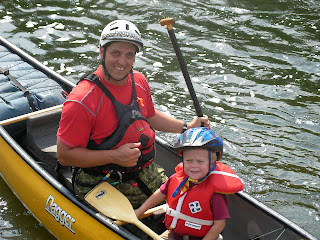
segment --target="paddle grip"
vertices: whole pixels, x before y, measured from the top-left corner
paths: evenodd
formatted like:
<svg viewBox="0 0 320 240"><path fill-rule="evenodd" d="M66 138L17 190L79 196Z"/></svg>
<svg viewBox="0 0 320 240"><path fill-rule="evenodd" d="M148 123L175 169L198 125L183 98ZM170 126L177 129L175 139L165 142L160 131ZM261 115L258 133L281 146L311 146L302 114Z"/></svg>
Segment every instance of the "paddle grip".
<svg viewBox="0 0 320 240"><path fill-rule="evenodd" d="M166 25L167 27L168 32L170 30L172 30L172 24L176 23L175 22L175 19L173 18L167 18L160 20L160 24L161 26L165 26Z"/></svg>

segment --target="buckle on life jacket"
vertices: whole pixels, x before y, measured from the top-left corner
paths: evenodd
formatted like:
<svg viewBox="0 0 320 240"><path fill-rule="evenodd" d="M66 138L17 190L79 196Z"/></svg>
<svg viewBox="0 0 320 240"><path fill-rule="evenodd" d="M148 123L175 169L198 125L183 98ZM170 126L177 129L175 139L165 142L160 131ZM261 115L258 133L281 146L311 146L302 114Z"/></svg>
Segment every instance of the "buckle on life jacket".
<svg viewBox="0 0 320 240"><path fill-rule="evenodd" d="M153 159L141 167L137 168L132 171L127 173L122 171L116 170L104 170L102 171L105 175L103 179L103 180L107 180L109 178L113 180L117 180L119 182L117 183L123 182L130 181L128 180L136 179L137 175L138 175L139 171L148 166L153 162Z"/></svg>
<svg viewBox="0 0 320 240"><path fill-rule="evenodd" d="M149 160L151 161L146 162L143 166L136 168L130 172L130 173L142 170L143 168L147 167L152 163L154 159Z"/></svg>
<svg viewBox="0 0 320 240"><path fill-rule="evenodd" d="M108 178L112 176L112 179L117 179L117 175L115 174L118 174L118 178L119 182L117 183L122 182L123 178L123 174L119 171L114 172L114 170L110 170L104 177L103 180L107 180Z"/></svg>

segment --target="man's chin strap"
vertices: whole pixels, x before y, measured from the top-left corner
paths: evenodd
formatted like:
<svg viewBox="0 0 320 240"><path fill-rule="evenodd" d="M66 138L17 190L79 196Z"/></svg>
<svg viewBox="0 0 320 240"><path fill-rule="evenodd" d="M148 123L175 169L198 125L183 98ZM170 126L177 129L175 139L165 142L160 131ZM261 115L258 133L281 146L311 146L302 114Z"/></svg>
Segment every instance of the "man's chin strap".
<svg viewBox="0 0 320 240"><path fill-rule="evenodd" d="M105 61L103 60L101 60L101 65L103 66L104 74L108 77L108 81L110 81L111 77L108 71L107 70L107 69L105 65Z"/></svg>
<svg viewBox="0 0 320 240"><path fill-rule="evenodd" d="M216 160L214 165L210 170L211 162L212 162L211 157L211 151L207 151L209 152L209 170L207 174L202 178L198 180L192 179L189 177L185 178L178 186L174 192L172 193L172 197L176 197L176 196L179 192L182 187L182 193L186 192L189 189L190 183L191 182L199 183L205 180L216 167L217 165L217 164ZM183 153L181 156L183 163Z"/></svg>

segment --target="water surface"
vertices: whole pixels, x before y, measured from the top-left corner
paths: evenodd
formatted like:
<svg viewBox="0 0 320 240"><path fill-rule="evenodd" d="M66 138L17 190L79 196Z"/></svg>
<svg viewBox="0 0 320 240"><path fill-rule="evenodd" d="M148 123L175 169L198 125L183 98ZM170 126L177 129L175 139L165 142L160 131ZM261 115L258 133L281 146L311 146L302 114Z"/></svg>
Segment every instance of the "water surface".
<svg viewBox="0 0 320 240"><path fill-rule="evenodd" d="M224 141L224 162L233 168L245 182L245 191L316 236L320 237L319 177L320 169L320 111L319 102L320 82L320 24L319 18L320 6L317 0L300 0L284 1L280 0L260 1L255 0L179 1L130 1L126 0L108 1L73 0L67 1L33 1L1 1L0 6L0 34L62 75L75 82L83 73L94 70L99 63L98 54L98 40L102 30L107 23L116 19L125 19L135 22L142 33L145 46L143 52L138 54L134 67L146 75L152 90L154 103L156 107L175 117L186 120L192 120L195 112L166 29L158 24L161 19L167 17L175 17L174 29L182 51L204 114L208 115L213 123L212 127ZM4 181L0 180L0 238L11 239L25 239L46 238L50 235L19 202L6 185ZM176 134L160 134L169 141L174 142Z"/></svg>

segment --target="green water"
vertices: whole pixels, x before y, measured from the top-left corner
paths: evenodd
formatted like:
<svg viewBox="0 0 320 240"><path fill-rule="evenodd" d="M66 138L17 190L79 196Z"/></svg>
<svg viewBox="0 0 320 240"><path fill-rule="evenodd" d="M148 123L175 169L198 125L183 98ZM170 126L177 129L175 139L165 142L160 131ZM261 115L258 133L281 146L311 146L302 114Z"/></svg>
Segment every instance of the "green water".
<svg viewBox="0 0 320 240"><path fill-rule="evenodd" d="M0 2L0 34L65 77L76 82L81 74L92 70L99 64L98 55L98 40L102 29L109 21L117 19L126 19L135 22L142 33L145 47L142 53L138 54L135 65L136 69L144 73L148 78L156 107L178 118L189 120L194 116L195 112L166 30L158 22L164 17L175 17L176 21L174 28L204 114L208 115L216 132L224 141L224 162L233 167L240 177L245 180L245 191L251 195L305 229L315 236L320 238L320 176L320 96L320 2L316 0L281 0L259 1L255 0L179 1L129 1L123 0L113 1L67 0L9 1ZM6 186L4 181L0 180L0 238L9 239L47 239L50 235L32 216ZM162 134L168 141L173 142L177 135Z"/></svg>

